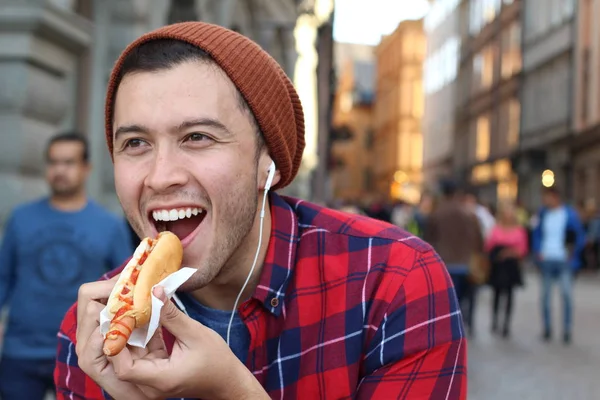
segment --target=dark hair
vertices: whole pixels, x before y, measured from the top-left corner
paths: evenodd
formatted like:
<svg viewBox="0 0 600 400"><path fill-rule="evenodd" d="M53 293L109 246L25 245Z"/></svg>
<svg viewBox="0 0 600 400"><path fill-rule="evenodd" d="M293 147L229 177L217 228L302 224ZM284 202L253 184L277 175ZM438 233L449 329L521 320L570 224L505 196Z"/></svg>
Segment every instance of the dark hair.
<svg viewBox="0 0 600 400"><path fill-rule="evenodd" d="M468 196L472 196L478 203L479 201L479 192L476 187L470 186L466 186L463 191L463 195Z"/></svg>
<svg viewBox="0 0 600 400"><path fill-rule="evenodd" d="M49 153L51 146L57 143L68 142L72 142L79 143L83 146L82 159L86 164L89 160L89 148L87 138L79 132L71 131L73 132L65 132L54 135L56 136L51 137L47 144L46 149L46 160L50 159L49 158Z"/></svg>
<svg viewBox="0 0 600 400"><path fill-rule="evenodd" d="M451 197L457 194L458 190L458 186L456 182L454 180L450 179L442 179L440 182L440 190L443 196L447 197Z"/></svg>
<svg viewBox="0 0 600 400"><path fill-rule="evenodd" d="M561 193L558 187L554 186L549 186L551 187L545 187L542 189L542 193L545 194L552 195L558 198L562 197L561 196Z"/></svg>
<svg viewBox="0 0 600 400"><path fill-rule="evenodd" d="M183 63L193 61L197 61L213 65L220 68L215 60L209 54L198 47L183 41L172 39L156 39L141 44L130 51L123 61L119 72L116 78L116 88L127 74L131 74L137 72L152 72L171 69ZM259 151L264 144L264 139L254 115L247 102L240 91L236 87L235 89L238 100L238 105L241 110L249 115L257 137ZM114 103L116 96L113 96L113 103L110 108L114 110Z"/></svg>

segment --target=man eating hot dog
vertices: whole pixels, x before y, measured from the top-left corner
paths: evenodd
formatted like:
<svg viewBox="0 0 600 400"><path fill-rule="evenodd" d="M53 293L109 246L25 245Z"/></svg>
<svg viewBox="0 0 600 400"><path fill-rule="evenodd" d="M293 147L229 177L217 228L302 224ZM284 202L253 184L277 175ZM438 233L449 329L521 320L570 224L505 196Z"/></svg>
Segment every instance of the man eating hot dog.
<svg viewBox="0 0 600 400"><path fill-rule="evenodd" d="M106 138L113 161L117 194L132 227L140 237L155 237L159 232L170 231L182 241L184 265L198 270L178 291L182 311L168 300L162 310L159 329L145 349L127 346L115 356L105 356L98 318L121 270L116 270L103 280L81 286L77 304L66 315L61 328L55 377L59 399L75 398L98 399L108 396L119 399L194 398L210 399L466 398L466 348L461 317L449 274L431 246L387 223L324 208L273 192L291 183L299 168L304 147L304 124L302 108L294 87L277 63L252 40L224 28L197 21L163 27L140 37L123 51L112 72L106 99ZM158 287L153 294L166 301L163 291Z"/></svg>

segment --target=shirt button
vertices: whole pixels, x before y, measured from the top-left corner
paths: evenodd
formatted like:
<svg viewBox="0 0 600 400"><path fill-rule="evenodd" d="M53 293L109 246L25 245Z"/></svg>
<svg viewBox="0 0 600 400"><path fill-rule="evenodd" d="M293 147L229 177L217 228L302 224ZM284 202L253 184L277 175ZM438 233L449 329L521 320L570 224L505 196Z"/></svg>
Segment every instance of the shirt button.
<svg viewBox="0 0 600 400"><path fill-rule="evenodd" d="M277 307L279 303L279 301L277 297L275 297L271 299L270 303L272 307Z"/></svg>

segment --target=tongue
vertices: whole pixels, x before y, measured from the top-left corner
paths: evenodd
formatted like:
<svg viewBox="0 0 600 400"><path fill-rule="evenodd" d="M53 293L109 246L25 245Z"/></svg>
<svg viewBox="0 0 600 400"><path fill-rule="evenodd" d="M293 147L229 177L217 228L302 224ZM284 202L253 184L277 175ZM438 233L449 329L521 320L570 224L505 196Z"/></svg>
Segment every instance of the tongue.
<svg viewBox="0 0 600 400"><path fill-rule="evenodd" d="M166 223L166 229L174 234L181 240L182 240L191 234L202 221L202 217L200 215L196 216L192 216L191 218L186 218L174 221L170 221Z"/></svg>

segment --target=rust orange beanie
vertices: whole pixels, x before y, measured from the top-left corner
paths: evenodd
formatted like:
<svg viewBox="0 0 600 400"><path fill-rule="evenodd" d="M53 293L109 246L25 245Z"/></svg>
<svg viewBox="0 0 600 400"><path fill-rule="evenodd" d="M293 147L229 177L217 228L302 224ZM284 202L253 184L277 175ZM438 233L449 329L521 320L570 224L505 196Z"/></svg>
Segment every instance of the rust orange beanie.
<svg viewBox="0 0 600 400"><path fill-rule="evenodd" d="M143 35L127 47L116 62L111 74L106 97L105 126L106 138L111 157L113 153L113 144L112 121L114 97L118 87L117 79L124 59L133 49L143 43L158 39L171 39L180 40L198 47L208 53L233 82L248 104L254 115L264 137L269 153L280 172L281 179L274 189L285 187L293 180L299 169L305 144L304 133L304 119L301 103L292 83L276 61L257 44L246 37L223 27L201 22L185 22L162 27Z"/></svg>

